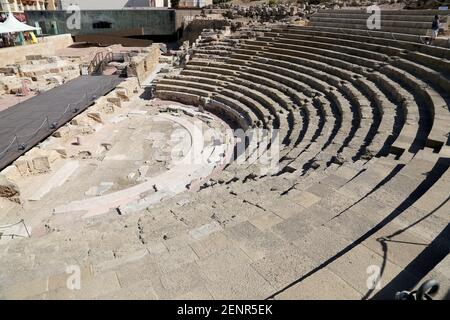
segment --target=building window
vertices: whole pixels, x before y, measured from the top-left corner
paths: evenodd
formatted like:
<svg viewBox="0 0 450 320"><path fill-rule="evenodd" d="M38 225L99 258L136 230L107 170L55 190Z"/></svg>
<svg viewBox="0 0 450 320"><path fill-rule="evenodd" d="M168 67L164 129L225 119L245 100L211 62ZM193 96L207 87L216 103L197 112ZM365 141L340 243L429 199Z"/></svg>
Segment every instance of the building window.
<svg viewBox="0 0 450 320"><path fill-rule="evenodd" d="M93 23L93 28L96 29L107 29L112 27L112 23L103 21L99 21L101 22L97 22Z"/></svg>

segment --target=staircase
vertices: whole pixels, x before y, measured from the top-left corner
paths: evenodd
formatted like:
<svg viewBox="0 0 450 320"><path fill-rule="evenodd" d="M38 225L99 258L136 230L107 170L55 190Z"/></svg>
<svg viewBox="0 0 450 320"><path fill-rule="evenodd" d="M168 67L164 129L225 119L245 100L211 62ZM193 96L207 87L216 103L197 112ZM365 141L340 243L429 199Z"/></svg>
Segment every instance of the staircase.
<svg viewBox="0 0 450 320"><path fill-rule="evenodd" d="M116 67L115 69L117 71L111 71L112 68L107 66L110 62L124 62L125 60L126 53L121 53L105 52L101 51L103 52L99 52L95 55L88 68L89 75L106 75L104 74L110 75L119 71ZM119 76L126 76L126 67L120 71Z"/></svg>

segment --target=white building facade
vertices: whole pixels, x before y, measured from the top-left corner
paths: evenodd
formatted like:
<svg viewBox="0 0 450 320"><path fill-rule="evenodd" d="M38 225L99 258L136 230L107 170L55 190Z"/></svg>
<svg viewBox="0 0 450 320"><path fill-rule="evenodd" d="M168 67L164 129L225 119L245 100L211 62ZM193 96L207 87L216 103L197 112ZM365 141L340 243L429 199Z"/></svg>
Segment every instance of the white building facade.
<svg viewBox="0 0 450 320"><path fill-rule="evenodd" d="M71 5L75 5L79 6L81 10L119 10L129 8L165 8L170 8L170 0L60 0L62 10L67 10Z"/></svg>
<svg viewBox="0 0 450 320"><path fill-rule="evenodd" d="M71 5L75 5L79 6L81 10L118 10L130 8L171 8L171 0L59 0L60 5L59 6L62 10L66 10ZM212 5L212 0L179 0L179 8L201 8L208 5Z"/></svg>
<svg viewBox="0 0 450 320"><path fill-rule="evenodd" d="M0 12L22 12L26 10L53 10L57 9L56 0L0 0Z"/></svg>

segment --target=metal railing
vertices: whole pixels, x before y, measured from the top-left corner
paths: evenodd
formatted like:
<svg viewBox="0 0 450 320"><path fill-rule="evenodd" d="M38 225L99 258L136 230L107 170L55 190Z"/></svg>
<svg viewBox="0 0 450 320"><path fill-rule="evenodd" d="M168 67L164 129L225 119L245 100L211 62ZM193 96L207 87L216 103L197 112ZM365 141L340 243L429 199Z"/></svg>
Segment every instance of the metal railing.
<svg viewBox="0 0 450 320"><path fill-rule="evenodd" d="M101 51L101 52L96 53L88 68L89 75L90 74L102 74L106 67L108 63L115 61L124 61L126 57L127 53L117 53Z"/></svg>

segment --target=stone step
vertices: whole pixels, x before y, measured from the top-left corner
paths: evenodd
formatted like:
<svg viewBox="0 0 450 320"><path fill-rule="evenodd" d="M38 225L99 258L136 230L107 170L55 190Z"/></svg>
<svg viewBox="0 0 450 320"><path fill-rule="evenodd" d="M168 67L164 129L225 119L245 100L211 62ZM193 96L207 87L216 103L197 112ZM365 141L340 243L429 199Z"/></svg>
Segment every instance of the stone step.
<svg viewBox="0 0 450 320"><path fill-rule="evenodd" d="M261 120L264 125L266 125L270 119L270 115L266 112L264 112L265 108L249 97L242 92L237 92L228 90L224 86L217 82L214 86L206 84L198 79L187 78L185 77L179 76L173 79L164 79L159 82L160 83L179 85L182 85L188 87L198 87L211 92L220 92L221 94L237 100L248 106L257 117Z"/></svg>
<svg viewBox="0 0 450 320"><path fill-rule="evenodd" d="M431 23L434 18L433 14L422 15L411 12L411 14L407 15L404 14L400 15L398 13L388 14L383 9L380 13L381 20L386 20L405 21L409 21L424 22ZM367 13L363 12L353 13L342 12L338 13L318 12L311 16L311 18L327 18L350 19L367 19L374 14L370 13ZM440 18L443 23L447 23L447 17L444 13Z"/></svg>
<svg viewBox="0 0 450 320"><path fill-rule="evenodd" d="M351 121L347 118L351 114L350 109L350 105L348 101L336 90L331 90L324 93L335 103L332 105L336 110L332 111L334 116L339 118L339 127L338 131L342 130L347 133L342 135L342 141L337 141L334 143L343 143L345 139L344 137L347 137L351 129ZM278 69L282 74L288 72L289 74L293 74L292 77L295 77L299 75L303 78L307 76L311 78L307 78L311 86L314 86L316 81L321 84L326 82L320 82L323 80L318 80L314 79L311 75L301 74L299 72L291 71L291 70L296 68L293 66L289 69L285 67L278 67L272 67ZM260 65L261 67L265 65L268 61L264 63L251 62L252 66L256 64ZM272 65L274 65L275 61L272 61ZM234 53L233 56L237 56Z"/></svg>
<svg viewBox="0 0 450 320"><path fill-rule="evenodd" d="M341 23L332 19L333 21L328 22L318 21L319 17L317 20L311 22L310 25L314 27L327 27L345 30L350 29L355 29L366 30L371 33L373 30L367 28L365 20L358 20L355 22L351 21L345 22L345 20ZM408 34L418 36L425 36L429 35L430 30L425 27L421 25L418 25L413 27L401 26L382 26L380 31L384 32L404 34ZM379 32L378 30L375 32Z"/></svg>
<svg viewBox="0 0 450 320"><path fill-rule="evenodd" d="M414 44L420 50L424 52L435 52L437 56L445 57L448 56L448 50L449 46L446 41L440 41L436 40L433 47L426 45L424 41L424 37L419 35L380 31L343 28L339 28L326 26L312 26L301 28L294 26L288 26L287 29L291 31L292 29L296 32L302 28L302 31L311 30L332 33L336 33L343 37L350 36L367 37L369 44L373 41L385 41L391 45L412 48L414 48Z"/></svg>
<svg viewBox="0 0 450 320"><path fill-rule="evenodd" d="M433 21L433 17L429 17L427 21L423 21L411 20L413 21L397 19L395 20L383 19L382 16L380 20L381 30L393 27L397 28L399 30L419 29L424 29L426 30L431 28L431 22ZM317 25L332 23L338 27L341 25L358 25L362 29L367 28L367 18L360 18L356 16L351 18L345 17L327 17L312 15L310 18L312 25L318 24ZM407 31L403 33L411 33ZM401 33L401 31L397 31Z"/></svg>
<svg viewBox="0 0 450 320"><path fill-rule="evenodd" d="M211 72L207 73L212 76L210 77L215 77L213 71L217 71L227 67L228 66L223 64L217 64L217 67L216 67L212 67ZM297 137L297 133L299 130L298 125L295 125L294 130L293 128L288 136L293 138L288 138L292 141ZM283 122L285 122L287 127L289 127L289 126L286 121L286 118L280 116L280 119L283 119ZM301 121L299 120L294 118L294 124L298 123ZM202 71L194 71L196 72L203 72L203 70L207 70L206 67L202 67ZM245 72L239 71L241 76ZM190 65L190 68L194 68L194 65ZM193 71L194 70L190 69L187 72ZM280 113L281 109L278 109L278 113ZM293 114L292 110L288 111ZM229 66L228 67L231 67L233 70L232 66ZM280 126L282 128L285 126ZM218 67L222 67L220 68L218 68Z"/></svg>
<svg viewBox="0 0 450 320"><path fill-rule="evenodd" d="M275 124L274 122L275 128L291 131L290 126L288 123L286 118L281 115L277 113L277 103L264 94L268 91L263 92L265 93L260 93L260 86L253 87L257 90L253 90L252 85L248 84L246 86L236 85L224 79L222 82L226 83L227 88L233 89L242 93L246 96L250 96L260 101L253 101L253 104L269 119L274 118ZM200 71L189 70L188 73L198 75L200 79L205 77L209 80L208 75L214 74ZM213 80L215 78L215 74L213 77Z"/></svg>
<svg viewBox="0 0 450 320"><path fill-rule="evenodd" d="M337 73L331 70L329 66L325 64L321 65L313 61L299 58L295 56L299 54L293 52L293 55L289 55L272 54L262 54L258 56L275 58L282 59L285 57L290 61L297 61L297 63L309 66L314 67L329 74L334 74L337 76L345 77L345 80L350 80L350 82L354 82L355 80L353 77L354 74L350 72L346 73L346 70L339 69ZM363 117L367 119L372 119L373 113L370 108L371 102L364 98L361 94L356 88L352 87L347 87L347 97L356 105L358 109L352 113L359 113L359 117ZM337 82L339 86L343 80ZM296 58L291 58L293 56ZM255 57L254 60L258 58ZM270 52L270 49L267 50Z"/></svg>
<svg viewBox="0 0 450 320"><path fill-rule="evenodd" d="M222 103L213 99L212 99L205 109L219 116L223 116L236 124L240 127L246 130L251 126L251 121L238 111L228 105ZM169 90L164 90L160 87L156 92L156 97L165 100L170 100L179 102L184 104L193 105L200 105L200 96L195 93L189 93L181 91L175 91L165 88Z"/></svg>
<svg viewBox="0 0 450 320"><path fill-rule="evenodd" d="M286 35L287 39L292 39L303 40L298 44L303 44L305 40L314 41L322 41L325 43L330 44L330 43L343 46L348 46L354 48L372 52L370 56L369 56L364 52L367 57L377 60L384 61L390 56L395 56L395 62L401 62L407 71L412 72L419 77L424 77L426 78L444 91L448 91L450 79L445 71L450 71L450 61L446 59L437 59L425 54L416 54L406 51L385 46L363 43L357 41L353 41L338 39L327 37L294 36L290 35ZM282 39L284 35L278 37L279 41L286 42L287 40ZM373 53L378 52L378 56ZM411 59L414 61L407 61Z"/></svg>
<svg viewBox="0 0 450 320"><path fill-rule="evenodd" d="M432 89L428 90L423 90L424 87L427 87L426 83L415 77L390 65L385 65L377 69L386 74L391 78L405 86L408 90L412 90L422 97L426 104L419 105L419 112L426 114L421 116L425 118L433 110L442 110L442 108L437 108L437 106L443 104L442 97L439 101L439 94ZM338 55L334 51L323 49L314 48L313 52L322 53L337 59L346 59L344 60L355 62L355 55L347 56L343 53ZM358 63L363 63L368 67L374 67L375 62L366 58L361 58L356 61ZM297 45L287 45L285 46L311 51L310 47ZM433 137L441 137L437 139L441 145L443 141L442 132L434 133L433 131ZM424 145L426 140L416 140L417 143ZM357 54L367 51L364 50L352 50ZM336 46L336 50L342 49L347 50L342 46ZM427 135L428 130L422 127L422 131ZM430 105L432 110L430 112ZM303 43L308 41L302 41ZM323 44L326 48L325 44Z"/></svg>
<svg viewBox="0 0 450 320"><path fill-rule="evenodd" d="M350 106L347 110L348 112L341 111L341 114L343 114L343 120L345 124L346 119L346 115L352 114L355 116L361 116L361 114L367 118L371 117L372 113L367 110L369 104L368 100L362 97L361 93L359 93L357 89L347 83L347 93L346 97L357 107L357 110L349 111L352 107ZM264 62L268 62L272 65L276 65L281 62L276 62L283 58L279 55L273 55L273 58L279 58L276 60L272 58ZM293 66L290 62L280 64L288 67L292 70L295 70L297 66ZM310 69L309 72L302 68L303 73L307 73L311 75L315 74L317 77L317 72L314 72L315 69ZM342 81L338 79L333 84L342 86ZM259 61L259 54L257 58L253 55L251 55L252 61ZM359 120L357 119L355 125L357 130ZM260 60L267 60L266 55ZM348 107L348 106L345 102L343 106ZM355 98L359 96L359 99ZM365 108L361 107L365 105ZM344 89L344 94L346 93Z"/></svg>
<svg viewBox="0 0 450 320"><path fill-rule="evenodd" d="M382 47L395 48L403 50L407 50L413 52L417 52L437 58L449 59L450 55L449 49L443 47L426 45L421 39L416 36L387 33L380 32L376 33L372 31L368 33L367 31L361 30L355 30L347 29L345 33L344 33L339 29L320 27L307 27L299 28L292 26L281 28L273 28L272 31L278 33L288 35L306 35L322 37L326 37L332 39L342 39L359 42L361 46L368 44L374 44Z"/></svg>
<svg viewBox="0 0 450 320"><path fill-rule="evenodd" d="M321 115L308 100L309 98L301 93L285 85L267 78L268 77L264 77L250 73L239 71L239 78L233 78L232 80L238 83L246 84L247 86L256 88L272 98L285 108L290 104L289 100L295 101L297 104L302 105L302 109L306 110L306 115L308 122L307 132L302 140L307 139L307 137L311 137L316 130L318 130L317 123L314 118ZM217 78L217 74L213 72L207 73L203 71L186 70L182 73L193 75L199 75L210 78ZM292 111L294 119L294 123L298 123L301 121L306 125L303 120L295 116L299 110L295 109ZM296 132L300 130L300 126L296 126L290 135L293 141L296 136ZM284 92L290 97L283 98L284 94Z"/></svg>
<svg viewBox="0 0 450 320"><path fill-rule="evenodd" d="M434 17L434 15L440 15L444 16L450 14L449 10L426 9L408 10L397 10L381 9L381 14L386 16L390 15L397 16L429 16ZM338 15L345 14L358 14L365 13L367 9L365 8L356 8L354 9L322 9L317 12L320 14L334 14Z"/></svg>

